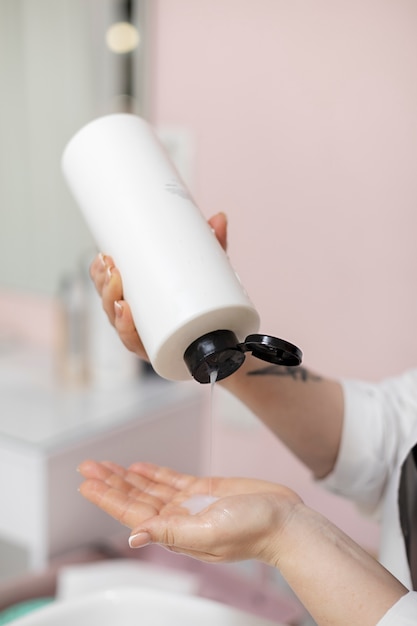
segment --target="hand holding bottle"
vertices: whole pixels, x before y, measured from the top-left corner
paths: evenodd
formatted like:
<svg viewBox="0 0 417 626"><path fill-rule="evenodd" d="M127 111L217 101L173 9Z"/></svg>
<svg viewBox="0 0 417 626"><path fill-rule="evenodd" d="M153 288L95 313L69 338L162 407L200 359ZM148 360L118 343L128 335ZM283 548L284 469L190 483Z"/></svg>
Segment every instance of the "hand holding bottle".
<svg viewBox="0 0 417 626"><path fill-rule="evenodd" d="M98 293L102 300L102 304L111 324L115 327L121 340L127 348L143 359L148 360L144 347L135 327L129 304L124 300L123 291L123 279L119 271L115 266L112 257L100 253L91 264L90 273ZM218 213L208 220L220 243L225 250L227 246L227 220L224 213Z"/></svg>

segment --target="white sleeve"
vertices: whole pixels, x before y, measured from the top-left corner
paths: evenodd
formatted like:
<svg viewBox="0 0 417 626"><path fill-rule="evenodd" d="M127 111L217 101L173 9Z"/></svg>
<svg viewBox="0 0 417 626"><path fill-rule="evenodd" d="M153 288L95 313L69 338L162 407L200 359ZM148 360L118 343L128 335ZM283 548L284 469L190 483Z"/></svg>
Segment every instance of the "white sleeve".
<svg viewBox="0 0 417 626"><path fill-rule="evenodd" d="M417 592L413 591L410 591L394 604L384 616L377 624L376 626L416 626L417 622Z"/></svg>
<svg viewBox="0 0 417 626"><path fill-rule="evenodd" d="M345 405L342 438L337 460L333 472L321 482L323 486L336 493L355 501L365 513L373 513L377 511L388 480L398 462L399 451L410 436L410 432L417 419L417 370L412 370L397 378L388 379L378 384L366 383L355 381L342 381Z"/></svg>

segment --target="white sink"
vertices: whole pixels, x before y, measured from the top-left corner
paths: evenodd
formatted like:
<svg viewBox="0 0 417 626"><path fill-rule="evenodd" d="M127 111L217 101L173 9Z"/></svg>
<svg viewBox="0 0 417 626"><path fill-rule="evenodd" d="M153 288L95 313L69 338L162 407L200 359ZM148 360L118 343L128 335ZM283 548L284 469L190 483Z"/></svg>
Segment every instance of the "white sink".
<svg viewBox="0 0 417 626"><path fill-rule="evenodd" d="M222 604L194 596L179 594L148 588L120 588L83 596L72 600L58 601L13 622L13 626L155 626L246 626L281 626L277 623L247 614Z"/></svg>

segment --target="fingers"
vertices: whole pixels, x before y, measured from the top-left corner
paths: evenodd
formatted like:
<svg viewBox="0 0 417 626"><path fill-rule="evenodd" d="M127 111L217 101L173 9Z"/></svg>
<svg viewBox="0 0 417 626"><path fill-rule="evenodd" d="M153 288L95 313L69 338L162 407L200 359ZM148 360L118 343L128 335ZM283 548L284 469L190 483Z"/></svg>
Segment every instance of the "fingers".
<svg viewBox="0 0 417 626"><path fill-rule="evenodd" d="M188 509L183 507L182 503L188 494L207 489L208 479L198 479L192 476L178 473L163 467L147 463L136 463L127 470L117 464L110 462L99 463L88 459L79 465L79 470L85 480L80 487L80 493L88 500L129 528L136 528L146 521L161 516L169 517L188 516ZM150 536L141 534L141 539L136 540L135 547L140 547L150 542ZM165 532L170 532L168 524ZM164 538L161 543L166 543Z"/></svg>
<svg viewBox="0 0 417 626"><path fill-rule="evenodd" d="M141 358L145 360L149 360L142 342L137 332L131 312L130 308L127 302L123 300L113 300L114 321L114 325L122 342L128 350L136 354Z"/></svg>
<svg viewBox="0 0 417 626"><path fill-rule="evenodd" d="M92 461L85 461L79 466L79 470L86 480L80 485L80 494L124 525L133 528L145 520L161 513L170 502L176 494L175 490L153 484L147 479L127 471L120 467L110 463L105 464Z"/></svg>
<svg viewBox="0 0 417 626"><path fill-rule="evenodd" d="M108 316L111 323L114 325L115 317L114 302L123 299L123 288L120 274L114 264L112 257L99 253L93 261L90 267L90 274L98 293L102 300L103 308Z"/></svg>
<svg viewBox="0 0 417 626"><path fill-rule="evenodd" d="M99 253L90 266L90 274L98 293L102 300L102 306L108 317L111 324L115 327L122 342L129 351L133 352L143 359L148 360L147 355L142 342L137 332L129 305L123 298L123 288L122 279L119 270L115 266L112 257Z"/></svg>
<svg viewBox="0 0 417 626"><path fill-rule="evenodd" d="M108 266L105 273L101 294L102 300L102 305L111 323L115 325L116 312L114 303L123 299L123 290L121 277L117 268L113 266Z"/></svg>
<svg viewBox="0 0 417 626"><path fill-rule="evenodd" d="M132 529L143 521L153 517L158 514L158 508L152 503L139 500L134 496L130 496L116 488L110 486L100 480L92 479L87 479L80 487L80 493L88 500L99 507L122 524Z"/></svg>
<svg viewBox="0 0 417 626"><path fill-rule="evenodd" d="M105 272L107 268L107 263L105 255L99 253L92 262L90 266L90 276L94 284L99 295L101 296L101 293L104 282L105 276ZM110 261L111 265L114 265L113 261L111 257L107 257Z"/></svg>
<svg viewBox="0 0 417 626"><path fill-rule="evenodd" d="M110 487L112 487L125 494L129 497L136 498L148 503L153 504L158 511L170 503L177 494L177 490L166 484L160 484L152 479L133 471L124 469L123 467L108 461L100 463L89 460L81 463L78 469L84 478L101 481Z"/></svg>
<svg viewBox="0 0 417 626"><path fill-rule="evenodd" d="M198 479L194 476L177 472L171 468L165 467L150 463L140 462L130 465L129 470L135 473L140 474L152 481L161 485L165 485L177 491L191 491L195 493L199 488L202 493L207 493L210 479Z"/></svg>

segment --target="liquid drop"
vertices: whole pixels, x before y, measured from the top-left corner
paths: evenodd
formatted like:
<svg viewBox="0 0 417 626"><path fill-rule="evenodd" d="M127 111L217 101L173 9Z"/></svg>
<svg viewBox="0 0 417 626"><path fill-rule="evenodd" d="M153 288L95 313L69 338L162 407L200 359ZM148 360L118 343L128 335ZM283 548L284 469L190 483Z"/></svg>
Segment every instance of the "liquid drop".
<svg viewBox="0 0 417 626"><path fill-rule="evenodd" d="M189 510L190 514L194 515L200 512L209 507L212 503L216 502L219 498L209 495L197 494L192 496L188 499L183 502L182 505Z"/></svg>

